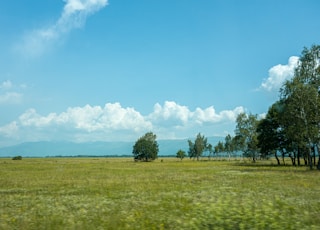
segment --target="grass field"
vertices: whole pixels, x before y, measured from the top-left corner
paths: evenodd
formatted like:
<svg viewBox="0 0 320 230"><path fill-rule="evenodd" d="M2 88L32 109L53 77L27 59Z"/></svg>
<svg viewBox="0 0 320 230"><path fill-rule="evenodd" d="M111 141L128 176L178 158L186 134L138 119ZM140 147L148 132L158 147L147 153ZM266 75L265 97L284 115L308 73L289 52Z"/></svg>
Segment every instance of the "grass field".
<svg viewBox="0 0 320 230"><path fill-rule="evenodd" d="M120 158L116 159L100 158L49 158L29 159L14 162L10 159L0 159L0 229L320 229L320 171L311 171L304 167L282 166L273 166L268 162L261 162L254 164L245 164L238 161L193 161L185 158L182 162L172 158L159 159L154 162L144 163L135 163L132 158Z"/></svg>

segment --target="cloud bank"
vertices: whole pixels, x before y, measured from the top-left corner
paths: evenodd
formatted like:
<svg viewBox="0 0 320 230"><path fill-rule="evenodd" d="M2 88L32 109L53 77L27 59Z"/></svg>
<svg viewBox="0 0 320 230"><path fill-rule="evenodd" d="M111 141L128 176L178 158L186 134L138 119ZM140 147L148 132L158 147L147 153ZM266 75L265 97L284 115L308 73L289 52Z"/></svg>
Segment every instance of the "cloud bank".
<svg viewBox="0 0 320 230"><path fill-rule="evenodd" d="M269 69L269 74L268 78L263 81L260 87L260 89L262 89L270 92L271 91L278 91L281 87L284 82L289 79L293 77L295 68L297 67L299 59L299 57L295 56L291 56L288 61L288 64L285 65L279 64Z"/></svg>
<svg viewBox="0 0 320 230"><path fill-rule="evenodd" d="M16 49L25 56L32 57L40 56L48 49L57 42L60 38L69 33L72 29L80 28L86 23L87 17L95 13L106 6L109 2L106 0L64 0L65 4L60 17L55 23L46 27L39 29L34 30L26 34L18 45L16 45Z"/></svg>
<svg viewBox="0 0 320 230"><path fill-rule="evenodd" d="M29 109L22 114L15 120L7 124L0 127L0 139L13 140L16 142L37 141L49 140L47 141L63 140L79 142L88 141L95 141L134 140L145 132L152 131L156 133L160 139L177 138L186 138L207 128L212 129L212 132L205 135L213 135L214 127L223 124L230 124L234 126L235 121L238 114L245 111L243 107L238 107L232 110L225 110L220 112L216 112L213 106L204 109L196 108L193 112L186 106L180 105L172 101L166 101L163 105L155 104L153 111L147 115L143 115L132 107L123 108L120 103L108 103L103 106L96 106L86 105L82 107L72 107L61 113L50 113L46 115L41 115L34 109ZM223 135L225 130L222 130L221 135Z"/></svg>

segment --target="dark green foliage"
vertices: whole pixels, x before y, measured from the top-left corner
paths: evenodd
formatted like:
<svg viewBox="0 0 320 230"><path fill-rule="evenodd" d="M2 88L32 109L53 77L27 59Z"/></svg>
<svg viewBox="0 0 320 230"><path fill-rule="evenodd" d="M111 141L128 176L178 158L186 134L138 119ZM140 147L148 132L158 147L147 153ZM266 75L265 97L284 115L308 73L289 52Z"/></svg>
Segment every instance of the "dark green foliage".
<svg viewBox="0 0 320 230"><path fill-rule="evenodd" d="M22 156L16 156L11 159L13 160L22 160Z"/></svg>
<svg viewBox="0 0 320 230"><path fill-rule="evenodd" d="M265 118L259 121L257 129L258 135L258 146L263 157L266 157L271 154L274 154L277 160L277 163L280 164L280 162L277 156L277 151L283 152L285 149L289 150L290 142L287 141L284 131L284 127L282 123L282 118L284 115L284 105L280 100L272 105L269 109L267 114Z"/></svg>
<svg viewBox="0 0 320 230"><path fill-rule="evenodd" d="M208 144L207 142L207 138L199 133L197 136L195 141L193 142L190 140L188 140L189 148L188 154L190 158L193 158L199 160L199 159L202 155L204 151L212 151L212 145Z"/></svg>
<svg viewBox="0 0 320 230"><path fill-rule="evenodd" d="M176 154L176 157L182 160L183 160L183 159L186 155L185 151L184 151L180 149Z"/></svg>
<svg viewBox="0 0 320 230"><path fill-rule="evenodd" d="M156 159L158 154L159 150L158 144L156 140L156 135L151 132L148 132L143 136L138 139L133 147L133 151L132 152L136 161L151 161Z"/></svg>

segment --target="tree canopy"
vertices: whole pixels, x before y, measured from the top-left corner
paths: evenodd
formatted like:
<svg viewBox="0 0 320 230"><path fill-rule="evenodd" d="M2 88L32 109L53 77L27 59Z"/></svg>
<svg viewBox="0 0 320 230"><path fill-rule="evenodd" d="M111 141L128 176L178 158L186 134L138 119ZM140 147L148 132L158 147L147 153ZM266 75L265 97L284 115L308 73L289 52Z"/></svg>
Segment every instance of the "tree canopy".
<svg viewBox="0 0 320 230"><path fill-rule="evenodd" d="M180 149L180 150L177 151L176 156L178 158L181 160L183 160L183 159L186 155L185 151L184 151Z"/></svg>
<svg viewBox="0 0 320 230"><path fill-rule="evenodd" d="M158 154L159 150L158 144L156 140L156 135L151 132L148 132L143 136L138 139L135 143L133 147L133 151L132 151L135 160L144 161L151 161L156 159Z"/></svg>
<svg viewBox="0 0 320 230"><path fill-rule="evenodd" d="M258 145L257 134L256 129L257 131L258 120L257 115L242 113L240 113L237 118L236 120L237 124L235 132L236 136L237 144L239 149L242 150L244 155L252 158L253 162L255 162L258 154Z"/></svg>
<svg viewBox="0 0 320 230"><path fill-rule="evenodd" d="M199 159L202 155L204 151L212 151L212 145L207 143L207 138L199 133L198 134L194 142L193 142L190 140L188 140L189 148L188 154L190 158L196 159L199 160Z"/></svg>

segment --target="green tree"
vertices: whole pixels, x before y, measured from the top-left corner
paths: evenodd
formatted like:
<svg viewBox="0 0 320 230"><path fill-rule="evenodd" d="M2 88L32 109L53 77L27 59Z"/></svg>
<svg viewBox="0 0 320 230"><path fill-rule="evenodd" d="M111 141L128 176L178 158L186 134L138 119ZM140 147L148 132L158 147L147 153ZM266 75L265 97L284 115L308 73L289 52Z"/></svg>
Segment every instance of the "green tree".
<svg viewBox="0 0 320 230"><path fill-rule="evenodd" d="M243 151L243 155L252 158L253 162L256 162L257 157L259 149L258 150L257 129L258 122L257 115L242 113L241 113L237 116L236 123L237 121L236 131L235 129L236 136L238 143L239 148Z"/></svg>
<svg viewBox="0 0 320 230"><path fill-rule="evenodd" d="M227 152L229 160L230 160L231 156L231 154L234 150L234 148L231 135L229 134L225 137L224 150Z"/></svg>
<svg viewBox="0 0 320 230"><path fill-rule="evenodd" d="M186 156L186 152L180 149L181 150L178 150L177 154L176 152L176 157L179 158L181 159L179 160L184 160L182 159Z"/></svg>
<svg viewBox="0 0 320 230"><path fill-rule="evenodd" d="M309 49L304 47L299 62L292 79L287 81L281 89L281 99L285 105L285 116L284 120L286 130L286 134L290 140L292 140L299 149L309 149L305 155L305 161L311 168L316 164L315 153L315 149L318 148L320 124L320 100L319 96L320 90L320 46L314 45ZM318 166L320 166L320 157L319 155Z"/></svg>
<svg viewBox="0 0 320 230"><path fill-rule="evenodd" d="M283 114L284 109L284 105L279 101L272 105L269 109L267 114L265 118L261 119L258 124L257 129L258 137L257 135L258 142L258 146L262 155L262 156L266 157L271 154L275 154L274 155L277 161L278 165L280 165L280 161L277 155L277 151L284 151L284 149L288 149L288 147L285 136L284 129L281 122L281 118Z"/></svg>
<svg viewBox="0 0 320 230"><path fill-rule="evenodd" d="M135 143L133 147L133 151L132 151L135 160L146 161L151 161L156 159L158 154L159 150L158 144L156 140L156 135L151 132L148 132L143 136L138 139Z"/></svg>
<svg viewBox="0 0 320 230"><path fill-rule="evenodd" d="M22 156L16 156L11 159L13 160L22 160Z"/></svg>
<svg viewBox="0 0 320 230"><path fill-rule="evenodd" d="M313 147L318 143L319 139L319 115L320 101L319 94L316 89L311 85L307 84L303 84L295 79L294 78L291 82L287 82L287 87L290 87L292 91L283 100L285 104L285 112L286 116L284 121L286 125L286 133L289 138L301 148L308 147L309 151L306 157L308 163L311 169L313 165L312 158ZM315 158L314 163L315 165Z"/></svg>
<svg viewBox="0 0 320 230"><path fill-rule="evenodd" d="M214 152L216 155L217 157L218 155L218 153L224 152L224 143L221 141L219 141L214 147Z"/></svg>
<svg viewBox="0 0 320 230"><path fill-rule="evenodd" d="M208 153L209 151L208 158L210 160L212 155L214 152L212 144L208 144L207 149Z"/></svg>
<svg viewBox="0 0 320 230"><path fill-rule="evenodd" d="M194 142L193 142L190 140L188 140L189 149L188 154L190 158L193 158L199 160L199 159L202 155L204 151L210 151L210 145L212 150L212 145L208 144L207 139L204 135L202 135L199 133L196 138Z"/></svg>

